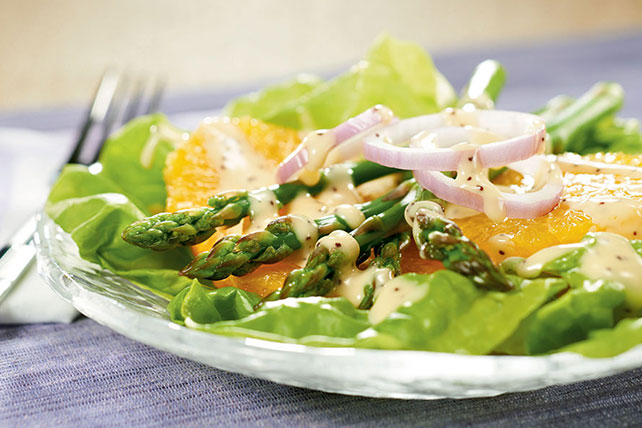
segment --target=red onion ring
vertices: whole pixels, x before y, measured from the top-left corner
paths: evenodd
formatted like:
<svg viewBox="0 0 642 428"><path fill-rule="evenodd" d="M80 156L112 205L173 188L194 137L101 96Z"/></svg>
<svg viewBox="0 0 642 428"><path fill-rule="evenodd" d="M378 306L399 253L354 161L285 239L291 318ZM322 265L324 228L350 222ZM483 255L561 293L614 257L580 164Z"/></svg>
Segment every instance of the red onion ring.
<svg viewBox="0 0 642 428"><path fill-rule="evenodd" d="M506 217L527 219L534 218L547 214L559 203L563 190L563 183L561 170L554 164L547 161L545 156L538 155L513 165L509 165L510 168L527 173L536 177L545 182L539 189L531 192L520 194L501 192L500 205L501 203ZM449 202L479 211L484 212L484 200L480 194L458 186L455 179L449 178L440 172L416 170L414 175L418 183L423 187L433 192L436 196Z"/></svg>
<svg viewBox="0 0 642 428"><path fill-rule="evenodd" d="M456 170L461 160L476 154L480 167L484 168L499 167L531 157L539 152L546 138L545 123L537 116L525 113L493 110L475 110L470 112L449 109L441 113L427 115L401 121L382 130L364 139L364 155L366 159L386 166L410 170L451 171ZM450 147L458 142L471 141L461 134L474 132L464 126L471 124L461 119L474 120L478 127L502 136L504 140L481 145L477 148L454 150ZM427 147L403 147L399 145L407 142L414 136L425 130L434 130L435 138L433 142L439 146Z"/></svg>
<svg viewBox="0 0 642 428"><path fill-rule="evenodd" d="M286 181L303 168L310 162L310 156L308 148L306 146L306 140L317 135L331 134L334 140L331 146L327 148L329 150L349 141L353 141L367 132L372 131L391 122L394 118L392 112L387 108L381 105L377 105L350 119L332 129L326 131L322 130L311 133L304 140L278 167L277 172L277 179L278 183L282 183Z"/></svg>

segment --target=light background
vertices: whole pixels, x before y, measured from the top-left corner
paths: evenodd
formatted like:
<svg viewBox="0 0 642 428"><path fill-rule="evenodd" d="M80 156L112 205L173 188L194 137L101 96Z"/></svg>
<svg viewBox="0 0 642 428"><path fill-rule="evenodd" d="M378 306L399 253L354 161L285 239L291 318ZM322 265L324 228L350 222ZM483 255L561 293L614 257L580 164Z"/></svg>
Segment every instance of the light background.
<svg viewBox="0 0 642 428"><path fill-rule="evenodd" d="M304 1L300 0L209 0L172 1L168 0L108 1L74 0L50 1L26 0L20 1L0 0L0 110L41 108L85 102L104 68L110 65L118 65L143 74L155 73L166 77L172 91L226 88L280 80L299 71L324 72L335 71L359 59L377 34L385 30L398 37L417 41L432 52L485 46L510 45L642 31L642 0L481 0L477 1L347 0Z"/></svg>

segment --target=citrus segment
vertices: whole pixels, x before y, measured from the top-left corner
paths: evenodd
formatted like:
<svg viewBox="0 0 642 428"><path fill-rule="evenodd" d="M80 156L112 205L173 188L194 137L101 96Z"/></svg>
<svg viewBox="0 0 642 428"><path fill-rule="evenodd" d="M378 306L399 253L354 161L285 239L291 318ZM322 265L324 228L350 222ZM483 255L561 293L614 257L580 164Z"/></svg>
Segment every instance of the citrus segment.
<svg viewBox="0 0 642 428"><path fill-rule="evenodd" d="M555 245L579 242L587 232L606 230L632 238L638 235L637 228L619 221L617 217L607 218L595 210L601 206L624 200L627 204L625 208L632 206L632 221L642 228L642 212L638 212L637 208L642 202L642 179L599 173L595 174L566 172L564 176L565 188L561 203L546 215L533 219L508 219L500 223L495 223L482 214L455 220L466 236L478 244L496 263L510 256L527 257L544 248ZM642 164L642 156L600 153L585 157L585 159L608 163L638 166ZM495 181L499 184L506 185L519 184L522 176L509 170Z"/></svg>

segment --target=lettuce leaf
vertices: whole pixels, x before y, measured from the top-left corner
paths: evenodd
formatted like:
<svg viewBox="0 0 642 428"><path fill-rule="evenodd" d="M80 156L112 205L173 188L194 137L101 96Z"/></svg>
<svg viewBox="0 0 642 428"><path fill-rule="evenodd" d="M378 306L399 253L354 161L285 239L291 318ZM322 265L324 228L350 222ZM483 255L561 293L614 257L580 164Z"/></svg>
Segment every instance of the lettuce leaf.
<svg viewBox="0 0 642 428"><path fill-rule="evenodd" d="M642 344L642 317L635 319L622 319L613 329L603 329L594 331L590 333L588 339L569 345L558 350L558 352L572 352L581 354L588 357L597 358L613 357L630 349L638 345Z"/></svg>
<svg viewBox="0 0 642 428"><path fill-rule="evenodd" d="M531 355L547 353L569 344L586 339L592 330L607 328L613 327L618 308L624 303L626 295L621 284L602 280L594 281L585 280L582 288L571 289L558 299L549 303L527 318L520 327L505 343L498 347L497 351L513 354L527 354Z"/></svg>
<svg viewBox="0 0 642 428"><path fill-rule="evenodd" d="M205 324L229 320L236 320L249 315L254 311L254 306L260 301L260 297L256 294L233 287L226 287L218 289L208 289L202 285L195 279L190 286L174 297L168 306L171 320L180 324L184 324L185 319L190 318L194 323Z"/></svg>
<svg viewBox="0 0 642 428"><path fill-rule="evenodd" d="M283 83L270 86L258 92L253 93L237 98L226 105L225 110L226 115L236 117L249 116L255 118L264 118L273 116L283 106L295 101L312 90L320 86L324 82L318 77L307 74L303 74L296 76L293 80Z"/></svg>
<svg viewBox="0 0 642 428"><path fill-rule="evenodd" d="M436 112L455 103L456 95L451 85L438 71L424 49L414 43L402 41L385 34L378 38L368 52L364 60L337 77L308 91L294 99L284 97L281 103L271 97L254 96L254 105L248 106L253 100L246 98L232 102L225 108L228 114L235 115L252 111L256 118L295 129L316 129L333 127L353 116L377 104L383 104L391 108L394 113L403 118Z"/></svg>
<svg viewBox="0 0 642 428"><path fill-rule="evenodd" d="M151 169L143 167L139 160L140 154L149 137L149 127L167 122L163 116L155 115L137 119L109 139L100 158L102 169L89 168L81 165L70 165L65 168L52 188L45 207L46 214L73 238L78 247L80 256L136 283L165 297L171 297L190 284L190 280L178 276L176 272L191 260L190 252L184 248L162 253L154 252L133 246L122 240L121 233L124 228L134 221L151 214L155 209L164 205L166 196L162 173L165 157L171 148L170 142L161 142L157 145Z"/></svg>
<svg viewBox="0 0 642 428"><path fill-rule="evenodd" d="M450 271L439 271L430 275L408 274L403 276L418 286L427 288L423 298L407 306L400 307L383 321L359 335L359 346L387 349L412 349L470 354L486 354L490 352L516 329L524 318L541 306L558 291L566 286L561 279L546 279L531 281L524 281L519 289L508 293L479 290L465 277Z"/></svg>
<svg viewBox="0 0 642 428"><path fill-rule="evenodd" d="M291 298L267 303L260 309L246 317L232 321L225 321L210 323L199 323L191 318L185 318L185 324L189 327L212 333L233 336L249 337L275 341L294 343L315 346L353 346L355 336L369 326L367 312L355 308L346 298L308 297L306 298ZM211 292L213 300L219 299L219 294L225 293L224 288Z"/></svg>

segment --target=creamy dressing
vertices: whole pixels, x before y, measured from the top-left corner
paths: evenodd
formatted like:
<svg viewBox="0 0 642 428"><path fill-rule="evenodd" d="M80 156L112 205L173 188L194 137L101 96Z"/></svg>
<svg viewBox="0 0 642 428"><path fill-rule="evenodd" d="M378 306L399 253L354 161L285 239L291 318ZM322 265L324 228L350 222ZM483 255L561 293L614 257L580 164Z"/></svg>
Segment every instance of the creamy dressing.
<svg viewBox="0 0 642 428"><path fill-rule="evenodd" d="M421 216L443 216L443 208L438 203L431 201L417 201L409 204L404 211L404 217L407 223L411 226L413 235L416 242L420 241L416 238L421 235L422 231L419 220Z"/></svg>
<svg viewBox="0 0 642 428"><path fill-rule="evenodd" d="M301 249L295 251L290 257L291 261L301 266L304 266L311 251L313 250L318 239L318 226L314 221L306 217L298 215L289 215L294 233L296 235L298 242L304 243Z"/></svg>
<svg viewBox="0 0 642 428"><path fill-rule="evenodd" d="M301 146L307 154L307 162L298 174L298 179L307 185L311 186L316 184L320 178L320 169L327 165L328 156L338 143L336 135L333 131L323 130L318 130L307 135L302 141ZM388 124L394 119L394 115L390 109L381 105L376 105L372 110L379 116L380 122L371 129L379 128ZM352 121L351 126L359 126L359 117L348 119L348 124ZM332 158L333 163L340 159ZM342 141L342 145L347 141Z"/></svg>
<svg viewBox="0 0 642 428"><path fill-rule="evenodd" d="M244 229L244 233L250 233L262 230L273 220L279 216L278 210L279 210L278 202L274 193L270 190L266 190L249 193L250 208L249 209L250 216L249 214L250 221L248 227Z"/></svg>
<svg viewBox="0 0 642 428"><path fill-rule="evenodd" d="M441 205L435 202L431 201L417 201L409 203L404 212L404 217L407 223L411 226L416 223L416 219L418 214L422 213L443 215L444 211Z"/></svg>
<svg viewBox="0 0 642 428"><path fill-rule="evenodd" d="M347 232L341 230L337 230L318 240L316 244L317 247L324 247L329 251L339 251L345 254L347 259L356 261L360 251L360 247L357 241Z"/></svg>
<svg viewBox="0 0 642 428"><path fill-rule="evenodd" d="M356 263L360 250L358 242L348 233L344 231L334 231L329 235L320 239L317 244L317 246L325 247L328 251L333 252L340 251L346 256L346 263L339 273L341 281L331 293L332 296L341 296L346 298L356 307L358 307L365 295L365 286L372 285L376 291L389 281L393 277L393 273L390 269L384 268L380 268L375 265L370 265L367 269L362 270L357 267Z"/></svg>
<svg viewBox="0 0 642 428"><path fill-rule="evenodd" d="M624 286L627 297L628 306L635 310L642 308L642 259L630 244L629 240L620 235L607 232L597 232L595 244L589 246L585 243L558 245L541 250L516 265L515 270L518 275L527 278L536 277L541 273L544 265L574 250L581 248L587 248L580 259L579 272L592 280L611 280L619 283Z"/></svg>
<svg viewBox="0 0 642 428"><path fill-rule="evenodd" d="M578 243L576 244L566 244L545 248L525 259L515 267L515 270L518 275L525 278L534 278L540 274L545 264L562 256L576 249L584 247L583 243Z"/></svg>
<svg viewBox="0 0 642 428"><path fill-rule="evenodd" d="M611 174L636 178L642 178L642 168L628 165L612 164L602 162L583 159L580 155L572 154L568 153L563 155L551 157L564 172L570 172L576 174L586 173L587 174Z"/></svg>
<svg viewBox="0 0 642 428"><path fill-rule="evenodd" d="M581 211L590 217L593 223L608 232L612 232L620 234L630 238L634 238L639 237L642 230L642 201L635 199L630 199L613 197L593 198L590 197L582 200L567 200L565 203L572 209Z"/></svg>
<svg viewBox="0 0 642 428"><path fill-rule="evenodd" d="M331 295L344 297L350 301L355 307L359 306L365 295L365 287L371 284L376 292L394 277L391 270L386 268L380 268L372 264L364 270L357 268L353 263L345 269L340 272L341 282L333 291Z"/></svg>
<svg viewBox="0 0 642 428"><path fill-rule="evenodd" d="M455 182L457 186L470 192L478 195L482 198L484 213L492 220L496 222L502 222L506 217L504 202L501 192L488 178L488 169L480 168L476 153L474 155L462 158L458 166L457 175ZM455 150L477 150L479 145L468 143L460 143L451 148Z"/></svg>
<svg viewBox="0 0 642 428"><path fill-rule="evenodd" d="M344 220L352 230L360 225L365 220L365 216L359 208L354 205L344 204L337 206L334 210L334 214Z"/></svg>
<svg viewBox="0 0 642 428"><path fill-rule="evenodd" d="M207 156L211 164L216 166L217 173L219 177L219 189L243 189L252 190L274 181L274 166L254 151L239 128L230 122L229 118L206 118L194 132L195 137L202 138Z"/></svg>
<svg viewBox="0 0 642 428"><path fill-rule="evenodd" d="M380 288L373 305L368 314L370 323L377 324L385 319L399 308L410 305L415 302L421 299L426 295L428 288L426 285L419 285L415 282L402 276L393 279L387 282Z"/></svg>
<svg viewBox="0 0 642 428"><path fill-rule="evenodd" d="M596 233L596 244L588 248L581 259L580 272L589 278L595 280L599 279L616 281L624 286L629 307L635 310L642 308L642 259L633 248L627 239L619 235L606 232Z"/></svg>
<svg viewBox="0 0 642 428"><path fill-rule="evenodd" d="M488 240L488 244L493 252L503 256L512 252L515 250L515 244L512 240L513 236L505 233L500 233L493 236Z"/></svg>
<svg viewBox="0 0 642 428"><path fill-rule="evenodd" d="M181 131L168 124L163 123L159 125L152 125L150 128L150 133L149 137L141 151L140 158L140 162L143 167L149 169L153 166L154 154L160 141L169 141L176 147L181 141L185 141L189 139L189 133Z"/></svg>
<svg viewBox="0 0 642 428"><path fill-rule="evenodd" d="M320 178L320 170L323 166L330 150L336 145L336 139L335 134L326 130L320 130L309 134L305 137L301 144L307 152L308 163L300 170L298 177L304 184L311 186L316 184Z"/></svg>
<svg viewBox="0 0 642 428"><path fill-rule="evenodd" d="M472 106L465 109L461 109L447 108L441 113L446 126L455 126L453 127L462 126L478 126L478 120L475 108Z"/></svg>
<svg viewBox="0 0 642 428"><path fill-rule="evenodd" d="M311 218L318 218L324 216L329 215L332 209L340 205L354 205L362 202L362 198L353 185L349 167L344 165L336 165L326 169L326 177L328 182L324 190L314 197L309 194L300 194L289 204L288 209L290 213L302 215Z"/></svg>

